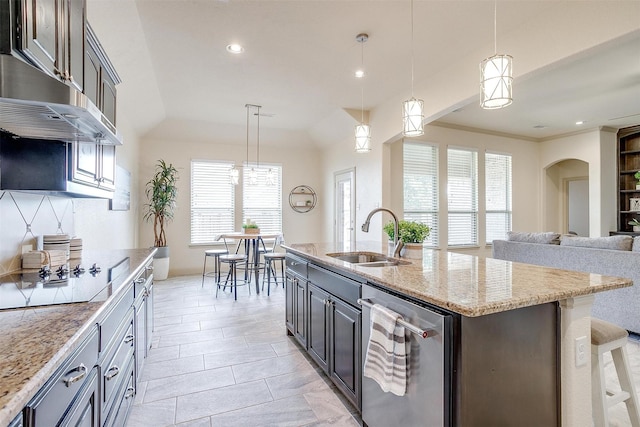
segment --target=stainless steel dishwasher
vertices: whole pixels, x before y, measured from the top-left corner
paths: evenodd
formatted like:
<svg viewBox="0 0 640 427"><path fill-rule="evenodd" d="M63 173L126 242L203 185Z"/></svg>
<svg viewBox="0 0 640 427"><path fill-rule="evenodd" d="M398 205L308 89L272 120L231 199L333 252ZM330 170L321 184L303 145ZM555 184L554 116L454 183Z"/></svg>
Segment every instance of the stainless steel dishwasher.
<svg viewBox="0 0 640 427"><path fill-rule="evenodd" d="M362 364L364 362L370 335L370 306L375 303L380 304L402 315L405 322L405 333L410 346L407 392L401 398L391 393L385 393L373 379L364 376L362 380L362 421L371 427L408 426L450 426L452 417L451 375L452 355L452 315L436 311L408 300L390 294L368 285L362 285L362 298L358 301L362 306ZM426 339L420 332L426 332Z"/></svg>

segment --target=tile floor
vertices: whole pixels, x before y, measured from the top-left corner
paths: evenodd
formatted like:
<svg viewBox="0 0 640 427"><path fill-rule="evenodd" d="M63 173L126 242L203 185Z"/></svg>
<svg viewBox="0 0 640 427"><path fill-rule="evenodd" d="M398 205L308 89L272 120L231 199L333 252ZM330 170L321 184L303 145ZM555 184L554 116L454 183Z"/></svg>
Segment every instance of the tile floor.
<svg viewBox="0 0 640 427"><path fill-rule="evenodd" d="M201 276L183 276L156 283L154 299L155 327L151 350L142 372L140 386L127 425L128 427L197 426L359 426L359 416L353 408L335 389L331 382L287 335L284 323L284 289L272 287L270 297L265 292L256 296L254 287L249 297L247 287L239 287L237 301L228 293L219 292L217 300L211 278L201 288Z"/></svg>
<svg viewBox="0 0 640 427"><path fill-rule="evenodd" d="M237 302L227 293L219 293L217 300L211 281L201 288L201 276L183 276L155 283L155 327L152 349L143 369L139 390L128 421L127 427L191 426L195 427L216 426L359 426L360 419L357 413L309 358L286 334L284 323L284 292L282 288L273 289L270 297L266 293L248 295L247 287L240 287ZM638 392L640 390L640 339L631 337L627 349ZM611 427L626 427L631 425L623 404L610 409ZM609 360L606 367L608 381L616 382L613 365Z"/></svg>

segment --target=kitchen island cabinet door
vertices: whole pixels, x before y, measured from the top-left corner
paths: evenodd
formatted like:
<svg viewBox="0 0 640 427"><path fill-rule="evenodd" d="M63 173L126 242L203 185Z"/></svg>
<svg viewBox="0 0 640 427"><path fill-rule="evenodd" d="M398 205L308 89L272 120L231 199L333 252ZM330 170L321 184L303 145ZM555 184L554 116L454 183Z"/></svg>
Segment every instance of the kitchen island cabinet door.
<svg viewBox="0 0 640 427"><path fill-rule="evenodd" d="M294 321L294 310L295 302L294 297L296 288L295 281L295 277L287 272L285 279L285 323L288 330L291 335L293 335L295 330Z"/></svg>
<svg viewBox="0 0 640 427"><path fill-rule="evenodd" d="M300 344L305 348L307 348L307 283L306 279L296 278L295 283L295 289L294 326L294 335Z"/></svg>
<svg viewBox="0 0 640 427"><path fill-rule="evenodd" d="M327 306L329 299L329 294L311 283L308 283L308 317L309 321L308 328L308 349L311 356L326 373L328 370L328 314Z"/></svg>
<svg viewBox="0 0 640 427"><path fill-rule="evenodd" d="M329 373L334 382L356 407L360 408L361 361L361 311L356 309L336 298L332 298L330 308L330 337L331 361Z"/></svg>

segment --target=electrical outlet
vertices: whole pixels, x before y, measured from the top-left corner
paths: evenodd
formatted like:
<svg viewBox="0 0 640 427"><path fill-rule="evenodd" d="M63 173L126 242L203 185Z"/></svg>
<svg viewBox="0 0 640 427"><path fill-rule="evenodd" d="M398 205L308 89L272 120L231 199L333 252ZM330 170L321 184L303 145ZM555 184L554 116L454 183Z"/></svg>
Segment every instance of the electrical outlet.
<svg viewBox="0 0 640 427"><path fill-rule="evenodd" d="M584 366L587 362L587 351L589 351L589 344L586 336L582 336L575 339L575 344L576 346L575 351L576 359L575 361L576 367Z"/></svg>

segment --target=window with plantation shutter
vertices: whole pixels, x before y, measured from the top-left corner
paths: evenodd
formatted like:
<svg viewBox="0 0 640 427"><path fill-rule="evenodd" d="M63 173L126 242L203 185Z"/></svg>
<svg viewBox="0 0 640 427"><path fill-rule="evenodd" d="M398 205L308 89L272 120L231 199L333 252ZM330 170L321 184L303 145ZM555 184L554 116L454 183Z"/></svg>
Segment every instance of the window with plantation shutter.
<svg viewBox="0 0 640 427"><path fill-rule="evenodd" d="M448 181L448 246L474 246L478 244L478 182L477 151L449 148L447 157Z"/></svg>
<svg viewBox="0 0 640 427"><path fill-rule="evenodd" d="M405 220L422 222L430 227L430 234L425 242L425 246L438 246L438 147L426 144L405 142L403 146L404 209L403 216Z"/></svg>
<svg viewBox="0 0 640 427"><path fill-rule="evenodd" d="M243 171L243 224L249 219L257 224L263 233L282 233L282 167L279 165L262 165L258 168L244 166ZM255 178L250 174L252 168L256 173Z"/></svg>
<svg viewBox="0 0 640 427"><path fill-rule="evenodd" d="M512 185L512 159L511 155L498 154L492 153L485 153L485 160L486 200L486 242L490 244L493 240L500 239L506 239L507 232L511 231L512 211L511 199Z"/></svg>
<svg viewBox="0 0 640 427"><path fill-rule="evenodd" d="M214 242L217 234L234 230L234 222L235 190L229 179L229 171L233 164L229 162L196 160L191 161L191 244L208 244Z"/></svg>

